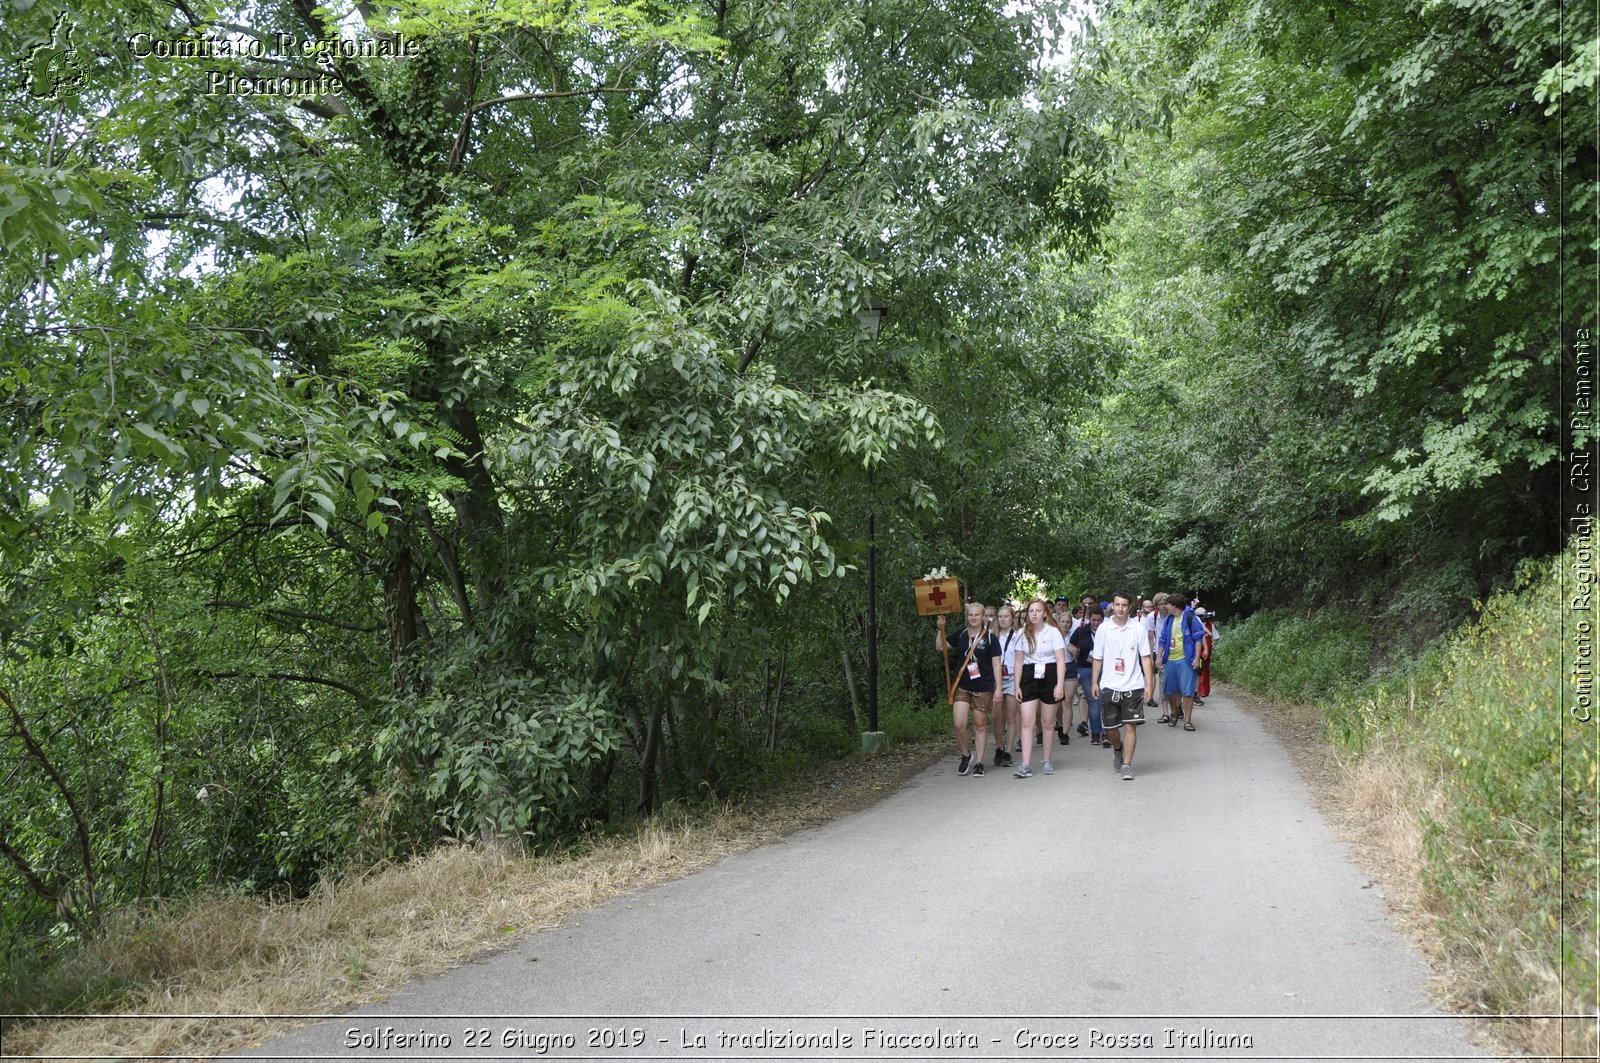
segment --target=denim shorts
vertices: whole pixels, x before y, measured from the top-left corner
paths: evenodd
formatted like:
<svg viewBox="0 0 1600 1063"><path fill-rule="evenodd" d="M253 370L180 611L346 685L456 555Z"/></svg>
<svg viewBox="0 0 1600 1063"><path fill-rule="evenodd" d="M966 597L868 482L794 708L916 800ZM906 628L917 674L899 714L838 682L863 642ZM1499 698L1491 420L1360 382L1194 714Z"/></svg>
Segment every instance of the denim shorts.
<svg viewBox="0 0 1600 1063"><path fill-rule="evenodd" d="M1198 677L1193 667L1181 658L1174 658L1167 661L1164 676L1163 691L1166 696L1194 697L1197 689Z"/></svg>

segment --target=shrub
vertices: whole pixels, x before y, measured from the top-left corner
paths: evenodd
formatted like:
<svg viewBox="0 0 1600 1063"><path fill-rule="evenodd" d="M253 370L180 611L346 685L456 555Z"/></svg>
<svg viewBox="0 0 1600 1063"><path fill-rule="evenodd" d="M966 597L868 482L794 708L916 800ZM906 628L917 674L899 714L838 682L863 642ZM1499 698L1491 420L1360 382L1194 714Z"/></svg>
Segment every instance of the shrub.
<svg viewBox="0 0 1600 1063"><path fill-rule="evenodd" d="M1372 641L1370 630L1358 619L1325 612L1304 616L1285 610L1263 612L1223 629L1216 643L1214 673L1219 679L1240 684L1282 700L1300 702L1324 700L1356 686L1369 678Z"/></svg>

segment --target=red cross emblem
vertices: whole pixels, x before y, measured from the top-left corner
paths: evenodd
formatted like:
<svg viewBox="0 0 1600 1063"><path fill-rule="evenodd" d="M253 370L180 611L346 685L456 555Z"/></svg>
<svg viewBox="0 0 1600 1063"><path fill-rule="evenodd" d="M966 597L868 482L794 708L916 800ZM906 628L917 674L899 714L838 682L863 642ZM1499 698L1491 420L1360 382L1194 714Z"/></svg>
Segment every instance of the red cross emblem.
<svg viewBox="0 0 1600 1063"><path fill-rule="evenodd" d="M960 605L960 594L958 582L954 576L939 579L914 581L919 615L927 616L959 611Z"/></svg>

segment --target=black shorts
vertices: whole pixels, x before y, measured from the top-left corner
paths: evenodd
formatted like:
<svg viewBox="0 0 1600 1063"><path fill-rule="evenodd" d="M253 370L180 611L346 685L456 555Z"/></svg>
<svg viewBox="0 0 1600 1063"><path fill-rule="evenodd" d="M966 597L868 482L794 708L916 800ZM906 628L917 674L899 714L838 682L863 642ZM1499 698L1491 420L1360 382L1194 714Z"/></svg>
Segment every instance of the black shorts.
<svg viewBox="0 0 1600 1063"><path fill-rule="evenodd" d="M1053 662L1045 666L1043 677L1034 678L1034 668L1030 665L1024 664L1024 674L1019 685L1019 698L1020 702L1038 701L1055 705L1058 701L1055 692L1057 681L1056 667Z"/></svg>
<svg viewBox="0 0 1600 1063"><path fill-rule="evenodd" d="M1101 686L1101 713L1103 726L1108 730L1127 724L1135 725L1145 723L1143 687L1127 691L1111 690Z"/></svg>

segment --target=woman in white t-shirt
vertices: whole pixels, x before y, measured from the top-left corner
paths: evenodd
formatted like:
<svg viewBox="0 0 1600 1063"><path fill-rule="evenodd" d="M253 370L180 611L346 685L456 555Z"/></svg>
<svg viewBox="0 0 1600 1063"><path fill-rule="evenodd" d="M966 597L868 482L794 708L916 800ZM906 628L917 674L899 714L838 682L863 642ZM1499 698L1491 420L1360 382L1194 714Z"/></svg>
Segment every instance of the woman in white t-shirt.
<svg viewBox="0 0 1600 1063"><path fill-rule="evenodd" d="M1027 604L1025 628L1012 653L1020 703L1023 763L1013 772L1017 778L1030 778L1033 774L1030 766L1034 726L1041 708L1045 715L1042 720L1043 774L1050 775L1054 773L1051 757L1054 739L1056 709L1065 692L1065 640L1060 631L1049 619L1049 607L1043 600L1035 598Z"/></svg>

